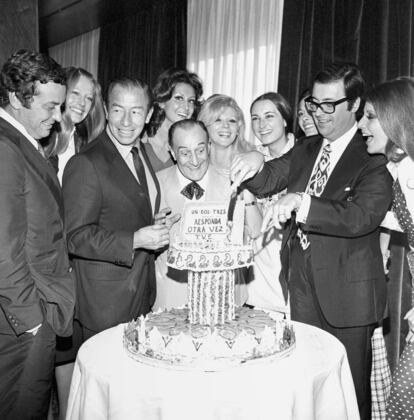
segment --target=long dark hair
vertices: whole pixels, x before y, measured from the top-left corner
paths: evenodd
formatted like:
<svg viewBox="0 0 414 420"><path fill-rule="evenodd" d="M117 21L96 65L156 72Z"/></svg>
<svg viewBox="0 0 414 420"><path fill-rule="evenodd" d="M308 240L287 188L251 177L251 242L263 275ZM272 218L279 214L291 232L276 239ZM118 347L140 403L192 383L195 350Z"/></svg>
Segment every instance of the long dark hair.
<svg viewBox="0 0 414 420"><path fill-rule="evenodd" d="M414 79L409 77L401 77L380 84L374 87L366 96L366 101L372 104L378 119L384 132L392 143L393 143L406 153L414 160ZM393 153L394 159L390 159L395 161L395 154L396 148L389 148ZM399 153L400 159L401 161L401 153Z"/></svg>
<svg viewBox="0 0 414 420"><path fill-rule="evenodd" d="M174 67L168 69L160 74L153 89L153 113L149 123L146 129L146 131L149 137L154 137L165 118L165 111L161 108L159 104L167 102L172 96L175 86L179 83L184 83L192 86L195 92L195 114L200 105L200 99L203 93L202 83L197 74L188 72L188 70Z"/></svg>

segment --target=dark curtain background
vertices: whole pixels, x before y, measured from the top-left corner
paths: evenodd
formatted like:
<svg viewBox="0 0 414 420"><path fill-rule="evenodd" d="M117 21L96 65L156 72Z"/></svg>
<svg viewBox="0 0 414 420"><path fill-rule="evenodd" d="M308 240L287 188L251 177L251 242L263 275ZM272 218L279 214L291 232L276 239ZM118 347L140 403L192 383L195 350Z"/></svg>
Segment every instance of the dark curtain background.
<svg viewBox="0 0 414 420"><path fill-rule="evenodd" d="M124 76L139 78L145 81L152 87L158 75L164 70L173 66L185 67L186 63L187 23L187 0L153 0L147 7L138 13L102 27L101 30L99 52L98 78L105 92L109 81L115 77Z"/></svg>
<svg viewBox="0 0 414 420"><path fill-rule="evenodd" d="M291 104L295 106L301 91L311 86L311 81L318 71L333 61L351 61L357 63L363 71L369 87L388 79L404 75L414 76L414 19L413 0L285 0L284 9L279 77L279 92L286 97ZM393 234L391 240L391 265L388 284L389 292L389 317L384 325L384 329L391 369L394 368L404 344L403 340L407 330L407 323L402 318L409 308L410 292L410 278L405 256L405 237L400 234Z"/></svg>
<svg viewBox="0 0 414 420"><path fill-rule="evenodd" d="M287 98L292 105L296 104L300 92L310 86L312 79L320 69L333 61L351 61L356 63L362 68L369 86L390 78L402 75L414 75L414 58L413 21L414 15L413 0L286 0L284 4L283 26L279 76L279 92Z"/></svg>

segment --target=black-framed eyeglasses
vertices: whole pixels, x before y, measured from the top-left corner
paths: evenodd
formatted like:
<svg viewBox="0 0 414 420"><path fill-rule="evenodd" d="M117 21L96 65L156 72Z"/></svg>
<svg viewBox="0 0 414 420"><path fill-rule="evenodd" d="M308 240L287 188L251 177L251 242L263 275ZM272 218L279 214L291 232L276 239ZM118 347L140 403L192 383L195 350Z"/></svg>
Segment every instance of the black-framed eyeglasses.
<svg viewBox="0 0 414 420"><path fill-rule="evenodd" d="M305 99L305 103L307 110L311 113L315 113L319 107L324 113L329 114L331 114L335 112L336 106L348 100L349 99L345 97L336 101L332 102L324 102L318 103L313 100L312 97L309 97Z"/></svg>

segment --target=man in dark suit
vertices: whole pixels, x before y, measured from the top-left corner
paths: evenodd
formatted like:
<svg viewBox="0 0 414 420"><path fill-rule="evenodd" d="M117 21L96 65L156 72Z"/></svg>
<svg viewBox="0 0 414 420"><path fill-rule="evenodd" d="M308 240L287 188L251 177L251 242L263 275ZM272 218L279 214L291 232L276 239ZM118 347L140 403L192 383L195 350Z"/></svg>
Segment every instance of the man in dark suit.
<svg viewBox="0 0 414 420"><path fill-rule="evenodd" d="M122 78L111 82L108 90L106 107L107 127L102 134L69 161L63 176L63 192L68 235L68 248L73 260L77 281L77 305L75 317L80 323L84 340L98 332L149 312L154 302L156 291L155 282L154 251L168 244L169 234L167 226L160 223L163 213L153 216L158 212L160 200L159 185L145 152L141 146L139 137L152 112L150 93L147 85L136 79Z"/></svg>
<svg viewBox="0 0 414 420"><path fill-rule="evenodd" d="M355 385L361 416L364 420L370 418L370 387L371 349L370 340L374 327L383 319L386 302L386 287L379 242L379 226L391 202L391 178L386 168L386 158L381 155L368 155L363 137L357 131L355 114L359 107L364 85L361 73L356 65L344 63L334 63L316 76L313 85L312 96L307 99L307 108L312 112L320 135L311 137L296 145L292 150L282 157L263 164L261 155L254 152L236 157L232 166L232 176L237 186L242 180L255 175L246 185L255 194L268 194L287 188L288 194L277 202L264 220L264 224L272 218L274 223L286 223L282 246L282 263L285 276L289 288L292 319L320 327L336 336L346 348Z"/></svg>
<svg viewBox="0 0 414 420"><path fill-rule="evenodd" d="M74 280L70 271L62 219L63 209L59 184L55 172L39 150L38 140L48 135L54 123L61 120L60 108L65 98L65 76L61 67L46 55L20 50L5 63L0 75L0 310L0 419L43 419L47 417L53 374L56 335L64 336L71 335L74 303Z"/></svg>

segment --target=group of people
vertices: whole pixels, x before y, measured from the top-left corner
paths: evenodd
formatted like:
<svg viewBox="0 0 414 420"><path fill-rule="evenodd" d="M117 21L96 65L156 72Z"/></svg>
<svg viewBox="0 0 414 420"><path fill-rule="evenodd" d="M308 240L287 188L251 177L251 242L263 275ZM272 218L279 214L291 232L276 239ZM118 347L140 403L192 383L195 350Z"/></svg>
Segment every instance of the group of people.
<svg viewBox="0 0 414 420"><path fill-rule="evenodd" d="M387 227L407 231L410 245L414 251L414 162L414 142L410 136L414 125L414 79L402 78L381 84L365 95L365 84L359 68L353 64L336 62L316 75L312 87L300 96L296 117L302 134L293 135L294 110L282 95L274 92L263 93L252 102L249 116L258 147L245 140L245 118L235 99L217 93L202 101L203 89L199 76L184 69L171 68L160 74L153 89L139 79L120 77L110 82L104 100L98 81L83 68L64 68L45 55L20 49L3 65L0 76L0 387L0 419L47 418L54 374L62 419L66 411L74 360L81 343L99 332L154 310L184 305L187 297L186 275L166 266L166 249L177 234L179 217L187 201L226 201L237 188L238 204L244 210L245 234L253 242L255 257L254 269L237 271L237 303L262 308L321 328L337 337L346 347L362 419L370 418L371 335L387 315L387 294L382 253L387 252L387 240L380 241L380 226L389 210L397 217ZM412 333L395 374L388 408L390 418L404 418L404 409L411 404L401 383L408 378L413 392L414 373L405 366L414 357ZM414 332L414 310L406 314L410 327ZM365 98L364 117L357 123L357 114ZM413 252L408 254L411 271L414 267Z"/></svg>

